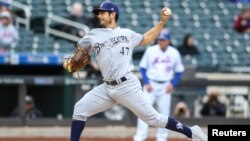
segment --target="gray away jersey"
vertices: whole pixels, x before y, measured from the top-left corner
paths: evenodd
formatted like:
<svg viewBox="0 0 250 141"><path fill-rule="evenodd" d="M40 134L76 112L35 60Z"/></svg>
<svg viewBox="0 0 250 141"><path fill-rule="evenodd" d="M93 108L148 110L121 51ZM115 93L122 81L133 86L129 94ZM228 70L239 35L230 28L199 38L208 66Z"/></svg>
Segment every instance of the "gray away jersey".
<svg viewBox="0 0 250 141"><path fill-rule="evenodd" d="M142 41L143 37L142 35L134 32L132 30L118 27L114 29L108 28L99 28L91 30L88 34L84 36L83 40L89 41L91 46L91 51L95 52L97 62L101 72L104 79L105 80L113 80L121 78L123 76L134 69L134 67L132 63L132 52L134 47L135 47Z"/></svg>

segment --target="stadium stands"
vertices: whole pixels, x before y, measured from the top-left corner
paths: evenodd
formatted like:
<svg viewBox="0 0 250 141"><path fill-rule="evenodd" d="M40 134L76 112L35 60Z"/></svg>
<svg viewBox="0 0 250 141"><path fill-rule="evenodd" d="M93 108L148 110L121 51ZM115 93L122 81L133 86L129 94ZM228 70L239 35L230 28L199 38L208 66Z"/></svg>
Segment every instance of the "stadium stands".
<svg viewBox="0 0 250 141"><path fill-rule="evenodd" d="M191 63L197 66L197 71L213 72L217 71L226 72L230 72L234 71L239 72L248 72L249 62L250 43L249 41L250 35L246 33L244 34L239 34L232 29L232 23L234 16L238 14L243 5L242 3L235 4L231 3L226 0L217 1L199 0L195 2L191 1L165 0L158 0L157 2L154 0L126 0L122 1L116 1L120 7L121 13L119 23L121 26L130 28L140 33L143 33L153 26L160 18L159 11L164 5L169 6L172 10L173 16L167 25L171 32L173 45L177 45L181 44L182 39L186 33L192 33L197 40L197 44L198 48L201 52L201 56L195 57ZM58 40L52 37L46 37L41 33L37 33L35 29L31 27L29 31L24 30L21 26L19 30L22 35L19 45L15 49L17 53L31 50L38 53L46 53L71 52L74 45L62 39ZM70 6L73 2L78 1L83 3L85 12L91 12L94 6L99 4L100 0L43 0L39 1L35 0L15 0L31 7L31 21L37 18L41 18L45 20L48 14L52 13L59 16L65 17L69 15ZM134 59L136 65L144 51L145 50L139 47L135 52ZM38 25L40 28L44 28L44 23Z"/></svg>

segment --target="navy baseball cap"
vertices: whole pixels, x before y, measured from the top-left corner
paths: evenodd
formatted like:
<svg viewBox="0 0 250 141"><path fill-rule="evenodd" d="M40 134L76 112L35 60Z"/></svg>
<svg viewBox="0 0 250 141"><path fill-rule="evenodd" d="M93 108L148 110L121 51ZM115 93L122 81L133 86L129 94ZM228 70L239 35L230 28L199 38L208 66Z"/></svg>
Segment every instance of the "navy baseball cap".
<svg viewBox="0 0 250 141"><path fill-rule="evenodd" d="M0 6L6 7L9 8L10 4L7 2L1 2L0 0Z"/></svg>
<svg viewBox="0 0 250 141"><path fill-rule="evenodd" d="M157 39L160 40L170 40L171 38L170 33L166 30L162 30L160 34Z"/></svg>
<svg viewBox="0 0 250 141"><path fill-rule="evenodd" d="M119 14L119 10L118 6L114 3L109 1L106 1L102 3L99 8L94 9L93 12L95 15L99 15L97 14L101 11L115 12L118 16Z"/></svg>

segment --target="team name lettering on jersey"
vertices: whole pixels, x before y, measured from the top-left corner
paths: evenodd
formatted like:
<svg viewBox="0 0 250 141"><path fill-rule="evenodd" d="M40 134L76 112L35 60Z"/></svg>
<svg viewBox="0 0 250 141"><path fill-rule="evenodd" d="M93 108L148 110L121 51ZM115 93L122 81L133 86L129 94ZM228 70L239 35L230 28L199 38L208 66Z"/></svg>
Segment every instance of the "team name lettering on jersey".
<svg viewBox="0 0 250 141"><path fill-rule="evenodd" d="M128 42L127 36L120 36L116 37L113 37L109 39L113 44L117 44L121 42Z"/></svg>
<svg viewBox="0 0 250 141"><path fill-rule="evenodd" d="M94 46L95 53L96 55L99 54L100 50L105 46L106 46L108 42L106 41L102 43L95 43Z"/></svg>
<svg viewBox="0 0 250 141"><path fill-rule="evenodd" d="M118 37L113 37L109 38L109 41L111 42L105 41L102 43L96 43L94 44L94 48L96 55L100 53L101 49L105 46L108 46L108 43L111 43L112 46L116 45L122 42L129 42L128 38L126 37L128 36L116 36Z"/></svg>
<svg viewBox="0 0 250 141"><path fill-rule="evenodd" d="M167 56L166 58L162 59L161 59L158 57L155 58L153 62L153 64L162 63L170 63L171 61L171 59Z"/></svg>

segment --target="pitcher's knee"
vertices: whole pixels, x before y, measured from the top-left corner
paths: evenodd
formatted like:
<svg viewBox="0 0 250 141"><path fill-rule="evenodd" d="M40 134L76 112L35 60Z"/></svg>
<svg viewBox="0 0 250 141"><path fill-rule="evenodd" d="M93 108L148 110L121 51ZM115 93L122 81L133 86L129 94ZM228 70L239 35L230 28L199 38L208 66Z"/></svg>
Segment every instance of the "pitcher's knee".
<svg viewBox="0 0 250 141"><path fill-rule="evenodd" d="M142 119L143 121L150 125L154 127L161 128L165 128L168 121L168 117L164 115L159 114L154 116L153 116L149 118L146 118Z"/></svg>
<svg viewBox="0 0 250 141"><path fill-rule="evenodd" d="M72 118L76 120L79 120L86 121L88 117L89 117L87 113L88 113L87 110L88 109L86 109L79 104L79 102L77 102L74 106L74 110Z"/></svg>

